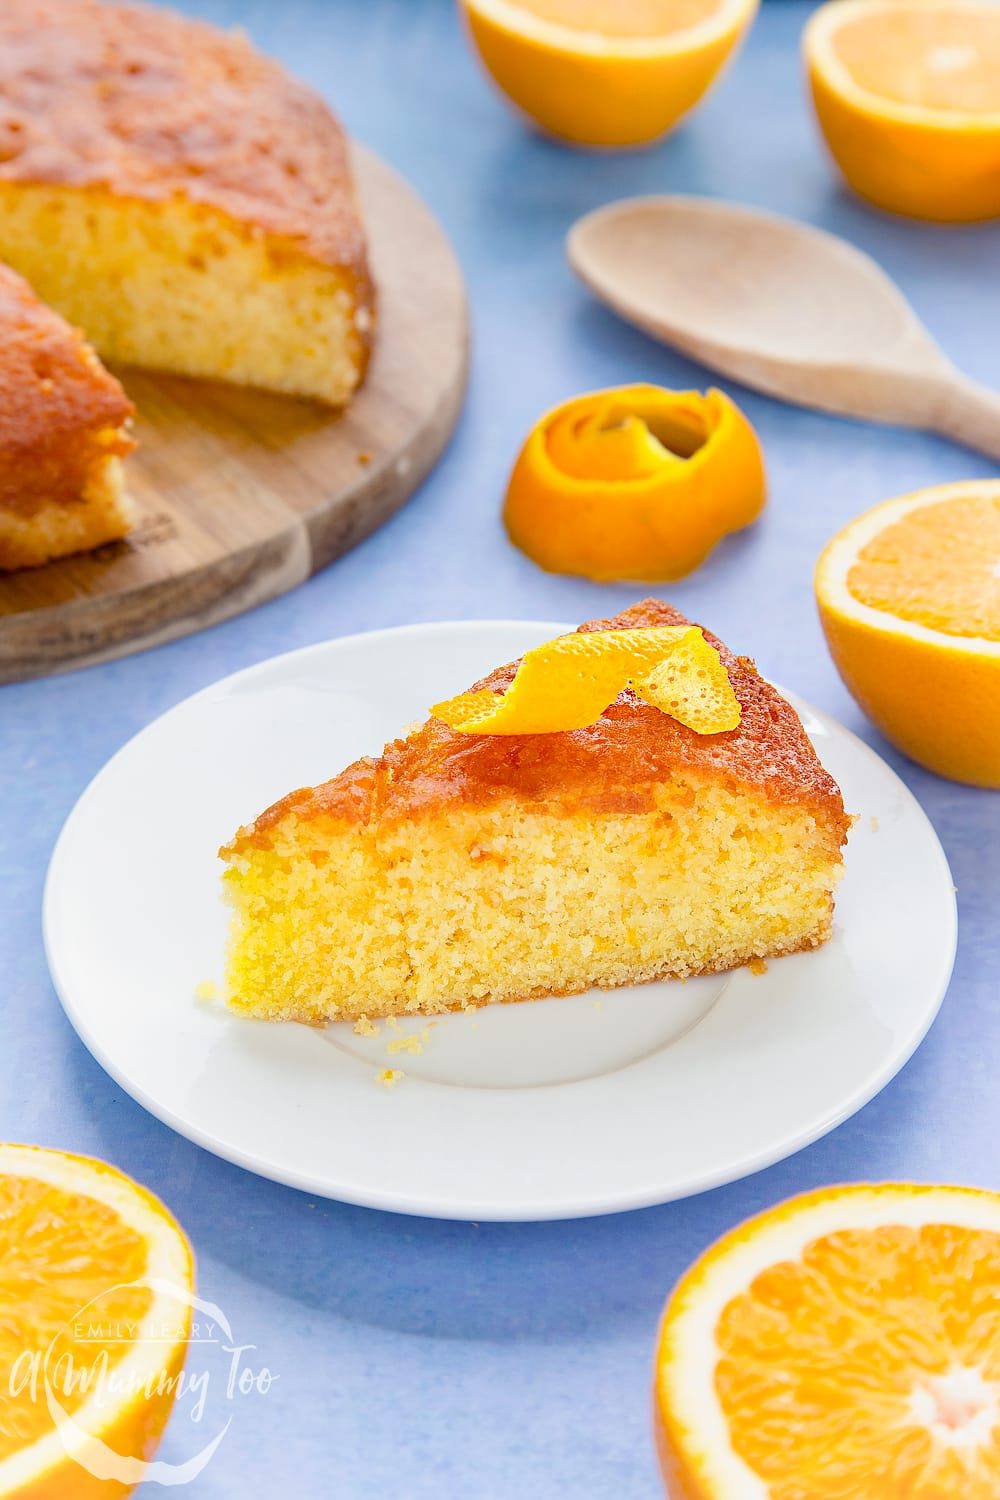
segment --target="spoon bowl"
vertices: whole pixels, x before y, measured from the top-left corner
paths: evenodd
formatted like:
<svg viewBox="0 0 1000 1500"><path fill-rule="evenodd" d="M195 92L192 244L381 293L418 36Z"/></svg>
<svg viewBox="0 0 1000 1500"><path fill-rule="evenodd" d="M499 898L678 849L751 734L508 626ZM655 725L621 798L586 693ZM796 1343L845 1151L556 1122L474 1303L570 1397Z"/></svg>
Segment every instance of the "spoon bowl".
<svg viewBox="0 0 1000 1500"><path fill-rule="evenodd" d="M696 197L660 196L621 201L593 212L575 223L566 241L570 264L587 286L627 320L707 366L742 383L792 402L844 415L938 430L1000 459L1000 396L965 379L946 358L892 280L871 258L847 242L814 227L746 207Z"/></svg>

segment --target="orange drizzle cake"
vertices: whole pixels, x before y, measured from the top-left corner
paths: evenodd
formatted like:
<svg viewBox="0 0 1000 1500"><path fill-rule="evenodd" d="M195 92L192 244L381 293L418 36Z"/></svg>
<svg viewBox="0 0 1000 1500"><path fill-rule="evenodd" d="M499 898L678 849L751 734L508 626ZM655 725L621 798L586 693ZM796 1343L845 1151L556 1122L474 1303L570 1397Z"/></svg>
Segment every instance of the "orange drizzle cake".
<svg viewBox="0 0 1000 1500"><path fill-rule="evenodd" d="M122 487L120 460L134 445L127 428L133 408L119 384L103 367L80 333L38 300L25 280L0 264L0 570L39 565L51 559L125 536L131 521L131 511Z"/></svg>
<svg viewBox="0 0 1000 1500"><path fill-rule="evenodd" d="M319 787L293 792L239 832L224 850L226 895L234 910L227 995L235 1010L261 1018L310 1022L445 1010L484 1001L519 1000L720 970L818 945L827 939L849 823L838 787L821 765L794 710L756 671L706 632L705 639L718 650L742 712L737 729L699 735L627 689L586 729L527 735L469 735L435 718ZM583 631L687 625L683 615L660 601L648 600L616 618L584 624ZM496 670L477 687L502 694L514 679L517 663Z"/></svg>
<svg viewBox="0 0 1000 1500"><path fill-rule="evenodd" d="M103 358L172 372L258 386L339 405L347 401L364 375L372 329L373 294L344 135L322 98L255 50L246 38L160 8L86 0L0 0L0 257L28 278L40 297L83 328Z"/></svg>

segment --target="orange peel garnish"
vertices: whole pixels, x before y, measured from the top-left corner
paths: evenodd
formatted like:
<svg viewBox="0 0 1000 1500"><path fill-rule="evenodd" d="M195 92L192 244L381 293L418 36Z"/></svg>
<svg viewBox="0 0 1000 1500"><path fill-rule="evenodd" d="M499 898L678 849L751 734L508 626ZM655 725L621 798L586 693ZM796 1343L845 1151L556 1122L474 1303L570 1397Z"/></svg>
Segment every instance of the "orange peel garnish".
<svg viewBox="0 0 1000 1500"><path fill-rule="evenodd" d="M640 384L586 394L544 415L528 436L509 480L503 516L512 541L544 569L605 581L625 579L662 581L680 578L698 566L724 535L752 523L765 503L766 481L760 446L752 426L732 401L719 390L676 392L652 385Z"/></svg>
<svg viewBox="0 0 1000 1500"><path fill-rule="evenodd" d="M667 714L700 735L720 733L737 728L742 712L721 657L696 626L674 626L573 633L526 652L509 687L501 694L488 689L466 693L433 706L431 714L461 734L522 735L561 732L584 728L596 722L627 686L645 702Z"/></svg>

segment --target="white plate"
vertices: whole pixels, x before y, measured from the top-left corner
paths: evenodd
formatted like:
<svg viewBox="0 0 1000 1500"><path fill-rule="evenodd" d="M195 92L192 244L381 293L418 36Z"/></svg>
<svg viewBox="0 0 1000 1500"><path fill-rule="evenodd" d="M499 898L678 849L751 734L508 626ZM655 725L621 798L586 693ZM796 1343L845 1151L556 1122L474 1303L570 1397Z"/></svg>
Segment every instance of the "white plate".
<svg viewBox="0 0 1000 1500"><path fill-rule="evenodd" d="M217 848L237 827L292 788L322 781L497 665L569 627L543 623L483 622L424 625L351 637L293 652L232 676L178 705L129 742L90 784L66 823L52 859L45 898L45 938L52 975L70 1021L98 1061L141 1104L190 1139L255 1172L321 1195L411 1214L474 1219L542 1219L608 1212L663 1202L744 1176L814 1141L868 1101L913 1053L939 1008L953 964L956 928L952 875L928 819L899 779L869 748L828 718L791 697L858 822L851 836L834 937L822 950L773 962L763 977L748 972L482 1010L441 1020L421 1054L387 1052L401 1036L385 1025L376 1038L358 1038L348 1022L323 1030L242 1020L195 996L200 983L221 980L226 916L219 898ZM376 1080L389 1065L406 1073L392 1090Z"/></svg>

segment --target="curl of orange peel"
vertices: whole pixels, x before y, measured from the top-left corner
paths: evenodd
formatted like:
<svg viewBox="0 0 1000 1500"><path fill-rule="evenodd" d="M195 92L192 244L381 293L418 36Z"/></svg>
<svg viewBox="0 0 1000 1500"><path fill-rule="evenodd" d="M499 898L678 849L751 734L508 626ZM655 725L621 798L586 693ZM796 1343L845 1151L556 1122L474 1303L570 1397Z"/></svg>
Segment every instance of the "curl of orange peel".
<svg viewBox="0 0 1000 1500"><path fill-rule="evenodd" d="M595 723L627 686L641 699L702 735L726 732L739 726L741 709L720 656L695 625L626 629L570 634L526 652L508 689L500 694L488 689L466 693L435 706L430 712L459 733L486 735L529 735L581 729Z"/></svg>
<svg viewBox="0 0 1000 1500"><path fill-rule="evenodd" d="M720 390L676 392L645 383L585 394L547 413L533 428L514 466L506 496L504 518L511 540L547 571L580 575L598 581L623 580L666 581L682 577L698 566L724 535L752 523L766 502L766 479L761 449L753 428L736 406Z"/></svg>

